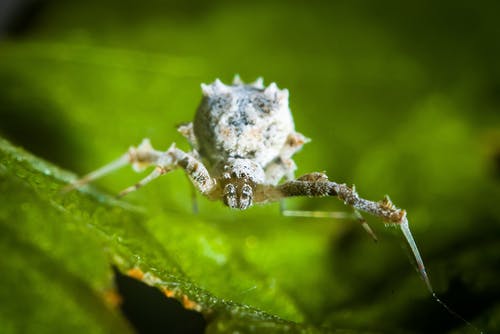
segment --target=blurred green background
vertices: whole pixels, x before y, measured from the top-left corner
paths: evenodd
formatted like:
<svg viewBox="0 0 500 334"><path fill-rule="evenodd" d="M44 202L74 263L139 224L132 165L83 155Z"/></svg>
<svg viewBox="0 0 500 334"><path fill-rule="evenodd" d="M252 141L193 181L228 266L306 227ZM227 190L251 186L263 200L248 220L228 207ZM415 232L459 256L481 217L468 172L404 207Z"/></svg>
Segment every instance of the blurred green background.
<svg viewBox="0 0 500 334"><path fill-rule="evenodd" d="M81 175L112 160L147 136L156 148L165 149L174 141L183 149L189 148L174 126L192 119L200 98L200 83L219 79L228 83L236 72L247 82L260 76L290 90L290 103L297 130L313 140L295 156L299 174L324 170L332 180L356 185L361 197L377 200L388 193L395 204L408 210L410 223L436 291L452 308L486 332L500 331L499 285L500 245L500 39L499 2L413 1L234 1L41 1L4 1L0 10L0 135L47 161ZM400 245L400 236L383 227L381 221L367 217L381 239L374 245L357 223L280 217L277 204L238 213L199 197L199 215L192 214L191 189L185 176L177 170L125 199L147 211L146 226L159 243L165 244L173 232L169 216L183 223L175 227L177 242L172 250L189 278L218 297L258 308L284 319L332 330L340 328L378 332L454 332L471 331L432 300ZM126 169L95 183L102 191L114 194L142 177ZM337 199L294 199L287 202L287 207L308 210L347 210ZM230 255L225 265L207 269L202 258ZM247 279L238 292L224 284L237 272ZM206 250L204 239L219 251L215 255ZM5 201L0 203L3 212L16 203ZM280 291L280 302L273 303L274 291ZM189 232L198 237L191 243Z"/></svg>

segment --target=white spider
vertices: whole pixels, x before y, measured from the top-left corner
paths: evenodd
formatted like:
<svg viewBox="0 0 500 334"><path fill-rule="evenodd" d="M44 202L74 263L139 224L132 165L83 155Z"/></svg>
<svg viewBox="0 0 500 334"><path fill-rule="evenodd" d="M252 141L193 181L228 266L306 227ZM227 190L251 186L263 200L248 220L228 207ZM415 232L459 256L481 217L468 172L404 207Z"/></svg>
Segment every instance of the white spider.
<svg viewBox="0 0 500 334"><path fill-rule="evenodd" d="M354 187L333 182L323 173L316 172L307 174L295 179L294 174L296 167L292 157L309 139L294 130L294 124L288 104L288 89L279 89L274 82L265 87L261 78L250 84L243 83L237 75L231 85L225 85L218 79L210 85L201 84L203 96L193 122L179 126L178 130L191 144L191 151L185 152L172 145L165 151L155 150L148 139L144 139L139 146L131 148L120 158L72 183L65 190L74 189L128 164L138 172L152 165L157 166L149 175L136 184L123 190L118 196L123 196L143 186L158 177L177 168L183 169L199 192L211 200L221 200L230 208L244 210L255 204L279 201L286 197L299 196L317 197L336 196L355 211L351 214L328 212L294 211L284 210L284 215L343 218L349 217L358 220L375 241L376 236L361 215L360 211L368 212L400 228L412 252L421 276L433 298L449 312L475 330L481 332L468 321L452 310L436 296L431 285L418 249L411 233L405 211L394 206L387 196L382 200L375 202L360 198Z"/></svg>
<svg viewBox="0 0 500 334"><path fill-rule="evenodd" d="M310 173L294 179L295 164L291 157L309 140L294 130L294 124L288 104L288 89L279 89L274 82L265 87L261 78L250 84L243 83L239 77L235 76L232 85L226 85L217 79L213 84L201 85L203 96L193 121L177 128L192 146L191 152L185 152L172 145L165 151L154 150L148 139L144 139L139 146L130 148L122 157L74 182L69 188L76 188L128 164L138 172L152 165L156 167L149 175L136 184L122 191L120 197L136 190L158 177L177 168L183 169L199 192L211 200L221 200L230 208L244 210L256 203L275 202L287 197L298 196L320 197L327 196L336 196L346 204L354 209L354 216L371 235L376 239L374 234L358 211L363 211L378 216L388 223L395 224L400 227L412 251L422 278L431 294L451 312L436 296L431 286L422 260L409 228L405 211L394 206L387 196L379 202L369 201L359 197L354 188L330 181L324 173ZM300 215L338 217L335 213L284 211L289 215ZM278 183L284 178L284 183Z"/></svg>

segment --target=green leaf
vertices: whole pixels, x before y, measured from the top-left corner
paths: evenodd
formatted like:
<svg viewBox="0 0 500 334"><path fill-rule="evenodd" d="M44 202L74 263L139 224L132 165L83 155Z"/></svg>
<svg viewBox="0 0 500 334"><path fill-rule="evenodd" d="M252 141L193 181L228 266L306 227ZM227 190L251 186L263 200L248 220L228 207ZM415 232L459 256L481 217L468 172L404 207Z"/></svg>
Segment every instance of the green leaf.
<svg viewBox="0 0 500 334"><path fill-rule="evenodd" d="M178 299L185 307L202 313L211 319L211 325L218 333L238 328L265 328L272 331L314 332L318 330L301 326L279 317L231 300L252 302L289 318L301 319L300 312L295 308L289 296L277 287L260 289L255 286L269 287L268 278L258 273L243 259L244 255L219 233L214 226L193 220L189 222L183 221L176 215L159 215L148 221L147 217L127 204L93 191L64 193L60 190L72 177L67 173L12 146L6 140L0 140L1 203L3 209L0 216L1 242L2 257L1 300L10 302L0 304L0 316L5 327L13 331L76 330L90 332L129 331L126 323L106 300L113 292L111 266L163 291L166 296ZM159 232L153 235L146 225ZM160 225L168 227L157 230Z"/></svg>

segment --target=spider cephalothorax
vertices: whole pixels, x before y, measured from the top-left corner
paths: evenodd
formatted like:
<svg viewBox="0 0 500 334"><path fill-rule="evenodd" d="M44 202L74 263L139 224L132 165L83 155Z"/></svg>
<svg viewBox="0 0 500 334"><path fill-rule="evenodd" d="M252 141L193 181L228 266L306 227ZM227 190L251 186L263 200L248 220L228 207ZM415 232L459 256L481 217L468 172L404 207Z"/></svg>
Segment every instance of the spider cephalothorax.
<svg viewBox="0 0 500 334"><path fill-rule="evenodd" d="M251 206L253 201L254 191L257 184L263 184L265 180L265 175L263 170L257 163L250 159L235 158L231 158L223 164L221 176L217 179L222 189L222 197L224 204L232 208L244 210Z"/></svg>

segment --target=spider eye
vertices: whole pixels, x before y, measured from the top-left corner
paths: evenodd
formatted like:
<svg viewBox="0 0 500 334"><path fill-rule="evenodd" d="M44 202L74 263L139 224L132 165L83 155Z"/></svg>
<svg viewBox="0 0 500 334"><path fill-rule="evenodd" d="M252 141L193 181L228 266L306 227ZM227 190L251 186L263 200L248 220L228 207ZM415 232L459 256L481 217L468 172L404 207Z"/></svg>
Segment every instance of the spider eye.
<svg viewBox="0 0 500 334"><path fill-rule="evenodd" d="M241 192L239 204L239 208L243 210L246 209L251 206L253 197L253 191L251 187L247 184L244 184L241 189Z"/></svg>
<svg viewBox="0 0 500 334"><path fill-rule="evenodd" d="M230 207L231 208L237 208L236 188L233 184L229 183L224 187L223 196L223 198L224 204Z"/></svg>

